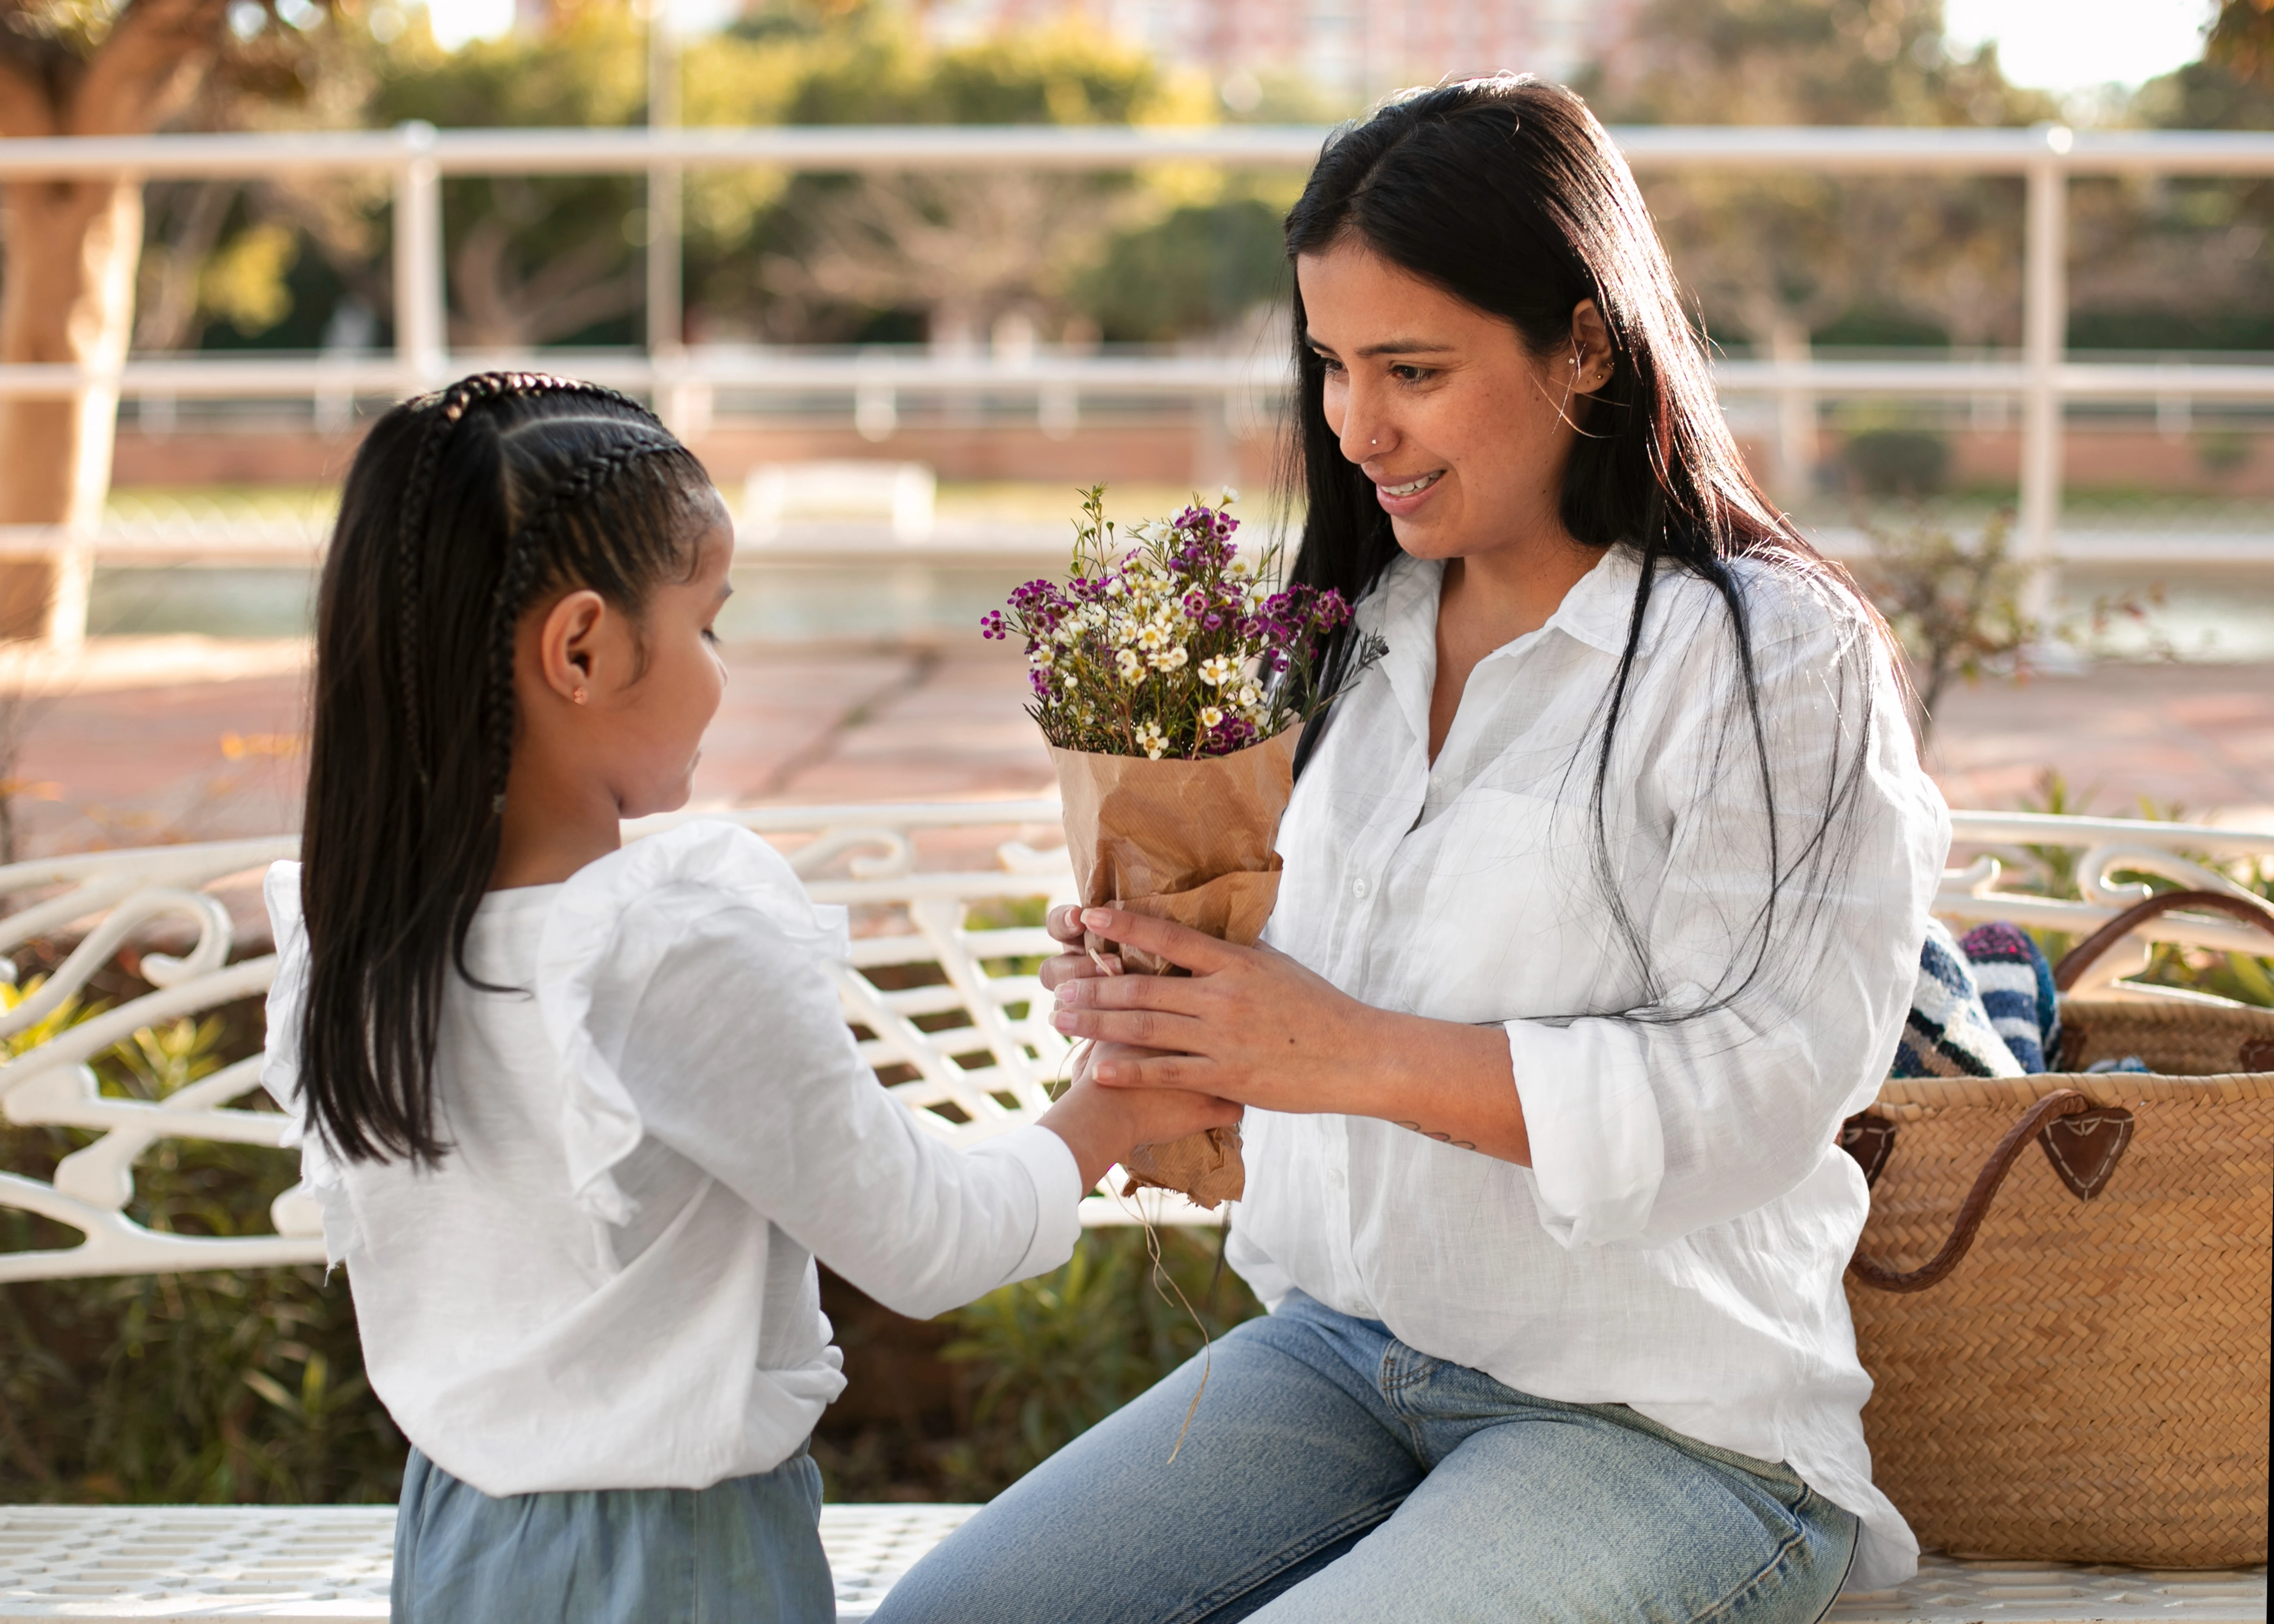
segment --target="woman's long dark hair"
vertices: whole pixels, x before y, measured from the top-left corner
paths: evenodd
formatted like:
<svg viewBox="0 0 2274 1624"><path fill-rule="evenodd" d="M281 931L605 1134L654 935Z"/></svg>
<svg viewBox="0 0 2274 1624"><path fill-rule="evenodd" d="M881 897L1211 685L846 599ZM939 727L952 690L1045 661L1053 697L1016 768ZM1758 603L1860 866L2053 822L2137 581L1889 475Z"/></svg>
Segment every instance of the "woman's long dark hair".
<svg viewBox="0 0 2274 1624"><path fill-rule="evenodd" d="M524 613L568 586L590 588L636 620L655 585L690 572L696 539L715 499L702 465L638 402L599 387L534 374L490 372L396 406L374 425L354 459L320 587L311 759L304 821L302 904L312 960L299 1037L298 1082L306 1108L332 1149L348 1159L438 1161L448 1147L433 1101L433 1071L440 1007L449 974L466 976L464 937L498 861L501 809L516 731L514 669L516 629Z"/></svg>
<svg viewBox="0 0 2274 1624"><path fill-rule="evenodd" d="M1799 536L1751 478L1720 409L1703 344L1685 317L1670 264L1624 159L1577 95L1528 77L1503 76L1415 92L1394 100L1331 138L1285 223L1290 260L1352 243L1514 327L1535 357L1570 350L1575 306L1593 299L1609 333L1613 374L1595 393L1564 472L1559 517L1572 538L1590 547L1630 546L1641 559L1623 648L1604 706L1592 765L1594 861L1613 919L1648 979L1647 957L1613 876L1602 801L1652 595L1664 569L1684 571L1713 584L1728 612L1759 791L1768 806L1766 891L1737 982L1750 981L1775 932L1776 896L1801 868L1820 867L1866 755L1859 748L1840 763L1811 827L1787 839L1774 792L1746 598L1730 563L1753 558L1811 581L1868 626L1879 621L1849 582ZM1357 601L1400 553L1391 526L1361 468L1346 459L1323 411L1324 363L1310 344L1299 281L1293 297L1293 345L1299 387L1291 451L1308 503L1292 578ZM1871 684L1841 683L1869 739Z"/></svg>

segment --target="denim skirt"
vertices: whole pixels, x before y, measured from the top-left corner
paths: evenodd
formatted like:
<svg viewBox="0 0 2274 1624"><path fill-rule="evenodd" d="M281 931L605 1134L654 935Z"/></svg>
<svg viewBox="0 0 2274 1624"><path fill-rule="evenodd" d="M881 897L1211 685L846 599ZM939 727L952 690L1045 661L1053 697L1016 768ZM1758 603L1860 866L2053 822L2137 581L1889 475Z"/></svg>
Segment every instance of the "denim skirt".
<svg viewBox="0 0 2274 1624"><path fill-rule="evenodd" d="M724 1481L704 1490L651 1489L543 1492L493 1499L464 1484L412 1448L406 1469L396 1526L391 1606L392 1624L832 1624L835 1595L818 1530L823 1487L818 1469L803 1447L772 1471Z"/></svg>

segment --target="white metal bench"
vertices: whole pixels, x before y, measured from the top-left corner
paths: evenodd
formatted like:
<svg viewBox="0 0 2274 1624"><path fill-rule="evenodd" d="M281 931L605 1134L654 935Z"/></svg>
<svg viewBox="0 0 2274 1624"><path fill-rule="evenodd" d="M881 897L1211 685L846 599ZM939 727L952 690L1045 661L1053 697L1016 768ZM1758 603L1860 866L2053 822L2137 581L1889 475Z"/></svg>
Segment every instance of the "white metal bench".
<svg viewBox="0 0 2274 1624"><path fill-rule="evenodd" d="M218 1507L106 1508L0 1507L0 1624L64 1619L94 1624L168 1619L252 1618L271 1624L387 1619L394 1511L387 1507ZM2072 1624L2156 1618L2200 1624L2263 1624L2267 1613L2264 1574L2179 1573L2011 1562L1961 1562L1929 1556L1916 1580L1896 1591L1844 1595L1830 1613L1829 1624ZM867 1620L899 1575L978 1508L968 1505L856 1505L825 1507L821 1531L836 1580L840 1620Z"/></svg>
<svg viewBox="0 0 2274 1624"><path fill-rule="evenodd" d="M260 1267L322 1260L313 1203L289 1190L272 1205L273 1237L211 1238L156 1233L129 1218L136 1159L162 1139L275 1145L279 1118L230 1104L258 1089L258 1059L235 1064L154 1104L102 1097L86 1063L139 1028L261 994L274 973L273 955L230 962L242 922L259 918L258 873L297 844L287 838L59 857L0 868L0 898L19 906L0 922L0 953L41 936L79 943L38 996L0 1015L0 1040L30 1030L124 947L136 944L153 992L47 1037L0 1065L0 1114L15 1124L65 1125L101 1135L41 1180L0 1169L0 1200L79 1231L76 1245L0 1254L0 1281ZM855 909L854 954L838 972L845 1010L881 1080L944 1139L967 1145L1033 1118L1066 1056L1034 976L1017 963L1053 951L1043 929L1005 916L1073 896L1053 801L748 810L725 814L781 844L817 898ZM385 1616L391 1507L0 1507L0 1624L20 1619L351 1619ZM1946 876L1937 910L1956 921L2000 918L2075 932L2090 930L2141 894L2116 871L2153 872L2207 890L2233 886L2185 853L2274 856L2274 833L2112 820L1961 812L1954 817L1961 848L1989 853ZM1900 1592L1843 1598L1831 1616L1845 1624L1913 1620L2059 1621L2177 1617L2238 1624L2266 1617L2265 1573L2195 1574L1933 1560ZM968 1515L968 1506L830 1506L823 1521L844 1618L865 1618L898 1575ZM2000 866L2028 845L2074 848L2083 901L2057 901L1999 889ZM2156 939L2246 951L2258 944L2237 925L2167 917L2150 927ZM1084 1201L1085 1223L1128 1223L1137 1208L1102 1190ZM1148 1195L1144 1210L1163 1222L1214 1222L1213 1215Z"/></svg>

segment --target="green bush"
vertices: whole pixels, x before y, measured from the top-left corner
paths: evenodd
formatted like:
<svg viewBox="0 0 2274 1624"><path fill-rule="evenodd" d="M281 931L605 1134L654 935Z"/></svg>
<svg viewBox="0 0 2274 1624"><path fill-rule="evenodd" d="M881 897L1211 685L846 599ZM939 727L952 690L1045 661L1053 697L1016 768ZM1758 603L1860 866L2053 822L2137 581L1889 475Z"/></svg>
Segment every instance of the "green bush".
<svg viewBox="0 0 2274 1624"><path fill-rule="evenodd" d="M2156 944L2147 966L2134 980L2206 994L2251 1005L2274 1008L2274 953L2255 955L2165 944ZM2006 882L2014 890L2073 900L2082 898L2076 875L2076 849L2050 846L2022 846L2035 870L2015 874ZM2036 795L2022 799L2021 810L2063 816L2109 816L2090 807L2094 791L2076 792L2058 770L2041 773ZM2274 903L2274 861L2220 858L2209 853L2181 852L2180 856L2225 875L2245 889ZM2072 935L2032 928L2029 933L2055 964L2082 938ZM2174 803L2157 803L2145 799L2127 814L2151 822L2185 822L2185 808ZM2144 883L2155 893L2183 889L2179 883L2161 875L2119 869L2111 876L2123 883Z"/></svg>
<svg viewBox="0 0 2274 1624"><path fill-rule="evenodd" d="M1882 428L1860 431L1848 440L1841 456L1855 481L1866 494L1917 497L1939 492L1947 484L1950 455L1947 441L1939 434L1915 429Z"/></svg>
<svg viewBox="0 0 2274 1624"><path fill-rule="evenodd" d="M304 1267L19 1282L0 1289L0 1501L295 1503L392 1500L399 1485L404 1444L368 1389L346 1281ZM211 1237L269 1233L268 1204L297 1177L294 1154L262 1147L165 1139L139 1162L130 1216L158 1231ZM155 1101L260 1047L260 1006L251 1003L139 1031L93 1064L103 1094ZM95 1137L75 1130L0 1124L0 1169L48 1180L60 1160ZM71 1245L76 1233L14 1208L0 1208L0 1252ZM72 1002L9 1046L13 1053L147 987L111 972L97 1002ZM34 975L22 987L0 983L0 1001L11 1006L39 985Z"/></svg>
<svg viewBox="0 0 2274 1624"><path fill-rule="evenodd" d="M1289 278L1280 217L1285 210L1261 198L1234 197L1212 205L1179 207L1153 224L1123 234L1106 255L1076 281L1072 296L1109 341L1161 342L1228 327L1256 305L1286 295Z"/></svg>

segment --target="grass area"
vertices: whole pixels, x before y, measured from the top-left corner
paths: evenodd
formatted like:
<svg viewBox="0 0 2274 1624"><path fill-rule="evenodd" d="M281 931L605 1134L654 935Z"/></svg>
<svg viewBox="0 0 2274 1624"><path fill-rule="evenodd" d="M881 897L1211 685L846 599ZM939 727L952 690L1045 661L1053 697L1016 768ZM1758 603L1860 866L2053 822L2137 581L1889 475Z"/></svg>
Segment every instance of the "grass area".
<svg viewBox="0 0 2274 1624"><path fill-rule="evenodd" d="M332 485L286 485L267 486L220 485L192 487L156 486L113 487L105 508L109 519L124 523L177 523L278 522L329 523L337 512L338 489Z"/></svg>

